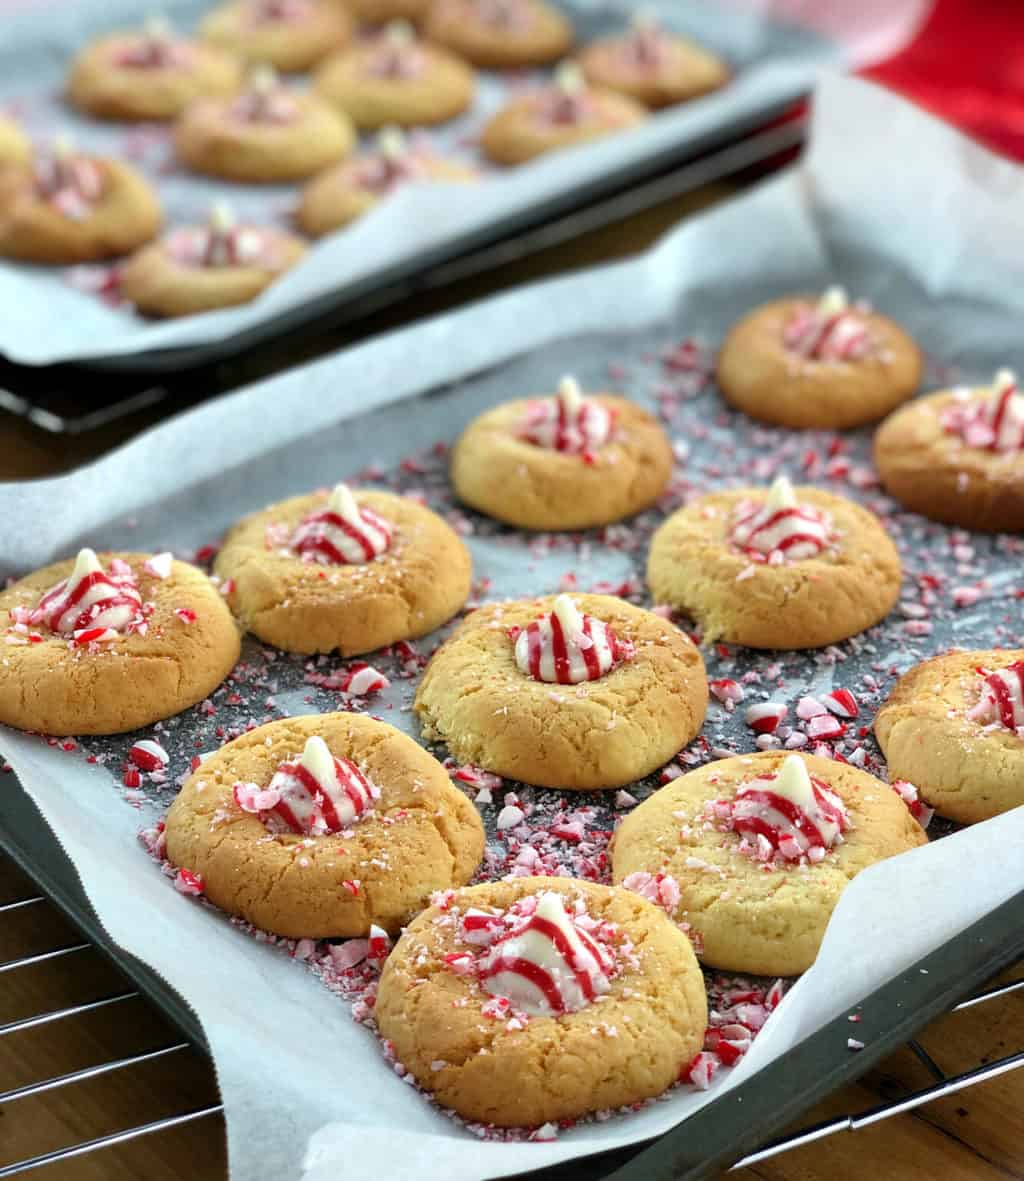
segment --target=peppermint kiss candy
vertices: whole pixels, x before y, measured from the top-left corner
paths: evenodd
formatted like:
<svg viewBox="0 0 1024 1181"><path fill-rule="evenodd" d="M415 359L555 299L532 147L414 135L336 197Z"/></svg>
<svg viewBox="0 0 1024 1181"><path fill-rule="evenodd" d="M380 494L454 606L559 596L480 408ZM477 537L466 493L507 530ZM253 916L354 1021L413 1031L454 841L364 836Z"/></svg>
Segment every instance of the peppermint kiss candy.
<svg viewBox="0 0 1024 1181"><path fill-rule="evenodd" d="M491 995L507 999L514 1009L535 1016L551 1016L579 1010L609 990L614 961L609 950L594 940L571 920L558 893L549 892L540 896L535 911L516 932L495 945L485 959L480 975L482 987Z"/></svg>
<svg viewBox="0 0 1024 1181"><path fill-rule="evenodd" d="M581 615L570 597L563 594L556 597L552 613L531 623L515 637L514 655L520 671L538 681L548 683L573 684L598 679L605 674L618 662L628 658L628 648L620 644L611 628L591 616Z"/></svg>
<svg viewBox="0 0 1024 1181"><path fill-rule="evenodd" d="M826 548L829 538L829 520L827 515L807 505L797 503L793 487L787 477L779 476L771 486L768 497L762 506L743 512L733 527L730 537L732 543L752 556L771 560L778 553L781 560L797 561L813 557Z"/></svg>
<svg viewBox="0 0 1024 1181"><path fill-rule="evenodd" d="M544 93L539 113L542 121L557 125L571 125L581 123L593 108L592 98L588 91L585 78L579 66L572 62L563 62L555 72L554 86Z"/></svg>
<svg viewBox="0 0 1024 1181"><path fill-rule="evenodd" d="M1024 450L1024 396L1019 392L1015 375L1009 369L1002 369L996 375L988 398L949 416L945 429L961 434L968 446L1001 453Z"/></svg>
<svg viewBox="0 0 1024 1181"><path fill-rule="evenodd" d="M778 773L755 778L739 788L731 805L731 817L733 830L748 837L756 844L762 860L769 860L777 853L786 860L796 862L806 855L809 860L818 861L840 840L841 834L850 824L843 802L821 781L810 777L804 762L799 756L791 755L784 760Z"/></svg>
<svg viewBox="0 0 1024 1181"><path fill-rule="evenodd" d="M422 160L409 151L404 133L397 126L387 126L381 130L377 138L375 153L360 162L356 175L357 183L362 187L377 193L387 192L401 182L417 179L426 175Z"/></svg>
<svg viewBox="0 0 1024 1181"><path fill-rule="evenodd" d="M334 757L320 736L311 736L306 742L301 758L296 762L284 762L278 768L266 790L277 799L264 809L289 831L310 835L337 833L348 827L372 807L376 793L373 787L352 761ZM238 796L236 788L236 800L244 807Z"/></svg>
<svg viewBox="0 0 1024 1181"><path fill-rule="evenodd" d="M36 192L41 199L47 202L71 220L79 221L89 216L94 206L103 197L103 176L93 161L76 153L68 136L60 136L55 139L50 152L38 154L33 164L33 176Z"/></svg>
<svg viewBox="0 0 1024 1181"><path fill-rule="evenodd" d="M274 67L267 65L259 65L252 70L249 76L248 90L233 103L230 114L244 122L259 123L285 124L294 120L298 113L297 104L281 85Z"/></svg>
<svg viewBox="0 0 1024 1181"><path fill-rule="evenodd" d="M1016 730L1024 726L1024 662L1018 661L1004 669L989 673L980 670L984 678L980 698L977 704L969 713L970 719L986 723L997 722L1007 729Z"/></svg>
<svg viewBox="0 0 1024 1181"><path fill-rule="evenodd" d="M141 597L131 573L106 574L92 549L84 548L79 551L71 575L46 592L31 613L28 622L34 625L41 624L62 635L90 632L99 633L91 639L106 639L126 632L131 625L142 621ZM104 632L114 633L111 637L105 636Z"/></svg>
<svg viewBox="0 0 1024 1181"><path fill-rule="evenodd" d="M871 349L866 323L850 309L845 291L840 287L830 287L816 306L801 305L787 322L783 330L783 341L787 349L806 359L821 361L853 361L863 358Z"/></svg>
<svg viewBox="0 0 1024 1181"><path fill-rule="evenodd" d="M532 401L528 406L520 438L534 445L564 453L589 457L610 439L614 415L599 403L584 397L575 378L567 376L560 381L556 398Z"/></svg>
<svg viewBox="0 0 1024 1181"><path fill-rule="evenodd" d="M655 17L651 12L643 10L636 13L632 18L630 34L623 45L623 52L626 59L630 64L648 69L655 69L662 64L665 54L665 42Z"/></svg>
<svg viewBox="0 0 1024 1181"><path fill-rule="evenodd" d="M476 15L480 23L497 29L522 30L529 27L532 22L533 12L522 0L477 0Z"/></svg>
<svg viewBox="0 0 1024 1181"><path fill-rule="evenodd" d="M308 0L252 0L249 11L250 20L254 23L296 23L306 19L311 15L312 7Z"/></svg>
<svg viewBox="0 0 1024 1181"><path fill-rule="evenodd" d="M408 21L396 20L389 23L377 41L379 47L366 63L366 73L376 77L396 79L407 79L419 76L424 71L425 59L421 50L416 44L415 30Z"/></svg>
<svg viewBox="0 0 1024 1181"><path fill-rule="evenodd" d="M371 561L388 549L393 538L390 525L370 509L358 506L348 486L342 483L335 487L329 499L327 508L304 519L294 533L290 543L291 548L305 559L325 564L363 564Z"/></svg>
<svg viewBox="0 0 1024 1181"><path fill-rule="evenodd" d="M146 22L143 32L133 45L123 51L117 58L117 66L148 69L181 67L187 64L189 55L186 46L175 40L170 26L164 17L152 16Z"/></svg>

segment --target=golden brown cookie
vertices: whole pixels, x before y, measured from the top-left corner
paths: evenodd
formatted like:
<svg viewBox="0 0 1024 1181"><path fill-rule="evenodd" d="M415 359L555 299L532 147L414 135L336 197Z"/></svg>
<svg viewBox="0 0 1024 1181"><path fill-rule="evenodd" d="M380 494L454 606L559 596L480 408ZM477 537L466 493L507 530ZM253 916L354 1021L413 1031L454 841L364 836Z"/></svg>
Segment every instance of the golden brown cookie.
<svg viewBox="0 0 1024 1181"><path fill-rule="evenodd" d="M885 490L907 508L934 520L977 530L1016 532L1024 530L1024 396L1018 393L1013 375L1007 374L1014 387L981 387L947 390L919 398L892 414L879 428L874 441L874 459ZM1001 439L990 429L996 415L1000 416Z"/></svg>
<svg viewBox="0 0 1024 1181"><path fill-rule="evenodd" d="M161 23L140 32L121 32L102 37L84 48L74 60L68 82L68 95L72 103L81 110L100 118L116 120L170 120L180 114L187 104L200 95L226 95L236 91L241 81L241 65L237 58L213 46L174 37Z"/></svg>
<svg viewBox="0 0 1024 1181"><path fill-rule="evenodd" d="M380 25L396 20L405 20L418 24L426 18L432 0L333 0L337 3L346 3L358 20L367 24Z"/></svg>
<svg viewBox="0 0 1024 1181"><path fill-rule="evenodd" d="M31 152L30 142L13 120L0 115L0 167L11 165L26 165L30 162Z"/></svg>
<svg viewBox="0 0 1024 1181"><path fill-rule="evenodd" d="M0 614L6 625L0 672L0 723L55 735L122 733L171 717L206 697L224 680L240 656L239 632L220 594L201 571L168 555L100 553L84 550L78 556L40 569L0 592ZM101 601L87 620L86 598L77 600L53 617L62 602L50 598L37 615L45 594L69 577L77 587L80 575L99 566L107 577L96 579L91 595ZM111 617L98 615L113 594L118 596L119 628L105 626Z"/></svg>
<svg viewBox="0 0 1024 1181"><path fill-rule="evenodd" d="M814 296L782 299L765 304L743 318L729 332L718 356L717 379L724 398L732 405L758 420L794 428L848 429L879 420L915 392L922 377L922 356L913 339L889 317L848 304L841 288L831 288L817 303Z"/></svg>
<svg viewBox="0 0 1024 1181"><path fill-rule="evenodd" d="M1022 701L1024 650L985 650L949 653L918 664L900 679L875 719L875 732L888 764L890 777L910 781L918 790L922 798L942 816L967 824L990 818L1024 804L1024 705Z"/></svg>
<svg viewBox="0 0 1024 1181"><path fill-rule="evenodd" d="M659 616L609 595L572 595L572 600L579 613L613 630L612 665L595 678L572 683L537 679L523 650L530 627L554 613L555 596L485 606L471 613L429 661L413 705L428 741L445 743L454 757L500 775L539 786L577 790L611 789L637 781L669 761L700 729L709 695L701 656L686 635ZM542 665L541 676L553 675ZM539 637L547 650L548 637Z"/></svg>
<svg viewBox="0 0 1024 1181"><path fill-rule="evenodd" d="M475 90L474 72L459 59L437 47L419 43L413 39L409 25L396 23L386 27L380 35L328 58L316 71L313 80L318 93L346 113L359 128L372 130L388 125L408 126L431 125L445 122L464 112L472 103Z"/></svg>
<svg viewBox="0 0 1024 1181"><path fill-rule="evenodd" d="M147 181L132 167L118 161L59 150L52 155L38 154L31 169L18 165L0 166L0 256L33 262L67 264L100 260L126 254L152 239L161 227L162 215L157 197Z"/></svg>
<svg viewBox="0 0 1024 1181"><path fill-rule="evenodd" d="M247 303L259 295L302 257L306 248L301 240L277 228L237 225L226 207L216 206L208 225L181 228L135 254L122 268L120 293L144 314L160 317L182 316Z"/></svg>
<svg viewBox="0 0 1024 1181"><path fill-rule="evenodd" d="M559 71L555 84L513 99L484 126L480 141L482 150L494 162L507 165L520 164L546 152L568 147L636 126L648 116L646 108L628 96L598 87L587 86L578 71L568 64Z"/></svg>
<svg viewBox="0 0 1024 1181"><path fill-rule="evenodd" d="M729 80L730 70L720 58L692 41L663 29L649 19L637 17L632 28L627 34L601 39L584 48L579 57L584 74L591 84L625 94L648 107L656 109L693 99L722 87Z"/></svg>
<svg viewBox="0 0 1024 1181"><path fill-rule="evenodd" d="M268 64L284 72L305 72L326 56L345 45L350 39L352 28L351 18L345 6L335 0L230 0L206 15L200 27L201 35L209 42L250 62Z"/></svg>
<svg viewBox="0 0 1024 1181"><path fill-rule="evenodd" d="M469 887L425 911L409 926L385 964L375 1008L380 1034L392 1044L397 1058L435 1099L466 1119L501 1126L534 1126L630 1105L659 1094L676 1081L702 1046L708 1016L703 980L687 938L654 906L626 890L564 878L523 878ZM460 973L460 966L485 960L488 949L462 938L467 913L502 916L553 893L571 915L579 909L584 923L596 919L602 954L610 956L613 964L596 1000L557 1015L517 1017L501 995L492 995L472 970Z"/></svg>
<svg viewBox="0 0 1024 1181"><path fill-rule="evenodd" d="M772 489L750 488L706 494L671 515L653 536L646 577L655 601L668 604L699 621L706 644L721 639L755 648L797 649L821 647L857 634L881 621L897 602L901 579L899 554L880 521L872 513L849 500L809 486L780 492L781 480Z"/></svg>
<svg viewBox="0 0 1024 1181"><path fill-rule="evenodd" d="M229 531L216 563L217 573L234 584L228 600L244 626L262 640L289 651L308 653L337 651L346 656L362 654L394 642L426 635L452 618L465 603L471 586L471 558L464 544L442 518L414 500L387 492L359 491L354 497L359 512L377 520L374 534L388 533L390 541L373 559L341 563L328 553L324 562L315 559L317 539L340 528L329 521L303 524L332 510L338 490L317 492L277 503L242 520Z"/></svg>
<svg viewBox="0 0 1024 1181"><path fill-rule="evenodd" d="M355 132L347 117L314 95L284 90L267 72L255 72L248 92L233 99L200 98L189 104L175 126L175 145L178 156L193 171L237 181L275 183L304 179L345 158L355 145Z"/></svg>
<svg viewBox="0 0 1024 1181"><path fill-rule="evenodd" d="M296 217L299 227L312 237L319 237L346 226L367 212L399 186L408 182L469 182L477 179L478 173L467 165L438 157L406 144L397 129L387 127L379 134L377 147L353 160L344 162L312 179L303 189Z"/></svg>
<svg viewBox="0 0 1024 1181"><path fill-rule="evenodd" d="M451 782L441 765L415 742L392 727L366 716L347 712L288 718L266 724L226 744L207 758L186 782L166 816L167 859L201 877L206 896L218 907L275 934L295 939L366 935L372 923L394 933L426 905L432 891L465 884L477 868L484 849L484 828L474 805ZM292 831L277 822L266 795L282 763L299 761L311 736L320 736L335 759L351 761L375 795L359 817L336 831Z"/></svg>
<svg viewBox="0 0 1024 1181"><path fill-rule="evenodd" d="M478 67L501 70L546 65L557 61L568 53L573 44L573 28L567 17L543 0L437 0L430 8L425 28L425 35Z"/></svg>
<svg viewBox="0 0 1024 1181"><path fill-rule="evenodd" d="M574 530L616 522L650 507L664 490L670 478L673 461L672 446L656 418L623 397L611 394L587 395L582 404L603 414L611 429L589 441L577 432L576 439L581 446L558 450L559 438L550 434L557 429L556 408L566 403L561 393L554 398L523 399L502 404L480 415L467 427L453 449L450 468L453 487L463 502L492 517L521 528L540 530ZM564 413L579 416L580 409L571 407ZM571 378L562 381L560 390L565 389Z"/></svg>
<svg viewBox="0 0 1024 1181"><path fill-rule="evenodd" d="M827 924L843 890L858 873L879 861L927 843L926 835L900 796L887 785L853 766L816 756L766 752L715 761L675 779L633 810L620 824L613 841L613 879L643 892L653 875L665 874L675 884L659 889L661 898L678 896L670 916L688 924L698 939L698 953L706 964L723 970L771 976L790 976L807 970L816 958ZM779 774L786 759L801 760L810 776L840 799L849 823L840 840L815 861L806 856L790 861L777 853L761 861L757 841L733 826L738 792L756 778Z"/></svg>

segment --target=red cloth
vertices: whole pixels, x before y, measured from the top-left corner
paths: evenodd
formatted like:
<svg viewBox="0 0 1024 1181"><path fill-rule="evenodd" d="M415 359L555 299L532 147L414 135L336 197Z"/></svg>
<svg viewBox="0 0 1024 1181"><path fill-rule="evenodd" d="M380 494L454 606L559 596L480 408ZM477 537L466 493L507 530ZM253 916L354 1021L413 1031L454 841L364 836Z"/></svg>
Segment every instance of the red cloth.
<svg viewBox="0 0 1024 1181"><path fill-rule="evenodd" d="M953 123L988 146L1011 157L1024 160L1024 0L939 0L914 42L892 57L863 71L864 76L888 86Z"/></svg>

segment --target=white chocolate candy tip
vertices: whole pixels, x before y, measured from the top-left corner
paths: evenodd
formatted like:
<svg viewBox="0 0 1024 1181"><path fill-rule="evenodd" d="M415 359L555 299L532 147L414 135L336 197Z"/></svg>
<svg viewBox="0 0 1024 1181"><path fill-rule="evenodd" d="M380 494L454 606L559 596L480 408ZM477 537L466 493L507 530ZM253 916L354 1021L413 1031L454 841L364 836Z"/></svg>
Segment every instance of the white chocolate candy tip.
<svg viewBox="0 0 1024 1181"><path fill-rule="evenodd" d="M825 292L819 301L818 310L824 316L832 316L837 315L845 311L849 305L848 297L844 288L840 286L831 286Z"/></svg>
<svg viewBox="0 0 1024 1181"><path fill-rule="evenodd" d="M253 66L249 74L248 81L250 90L258 94L267 94L277 87L279 79L277 71L274 66L267 63L259 63Z"/></svg>
<svg viewBox="0 0 1024 1181"><path fill-rule="evenodd" d="M210 228L216 232L223 232L232 228L235 223L234 213L230 205L224 201L216 201L211 207L208 220Z"/></svg>
<svg viewBox="0 0 1024 1181"><path fill-rule="evenodd" d="M315 735L307 738L300 760L300 765L310 772L317 781L322 783L331 781L335 775L334 758L322 737Z"/></svg>
<svg viewBox="0 0 1024 1181"><path fill-rule="evenodd" d="M634 32L648 32L653 31L658 28L658 23L657 16L651 8L646 6L640 8L632 15L630 23Z"/></svg>
<svg viewBox="0 0 1024 1181"><path fill-rule="evenodd" d="M72 155L74 151L74 141L72 136L66 132L62 132L53 137L51 152L56 159L66 159Z"/></svg>
<svg viewBox="0 0 1024 1181"><path fill-rule="evenodd" d="M555 72L555 84L562 92L568 95L576 95L584 91L586 84L583 73L579 65L571 61L564 61L557 68Z"/></svg>
<svg viewBox="0 0 1024 1181"><path fill-rule="evenodd" d="M788 477L780 474L773 482L769 490L766 507L772 511L797 507L797 501L793 487Z"/></svg>
<svg viewBox="0 0 1024 1181"><path fill-rule="evenodd" d="M565 375L559 383L557 392L559 399L563 402L567 410L571 413L577 412L583 401L583 396L581 388L576 378L570 375Z"/></svg>
<svg viewBox="0 0 1024 1181"><path fill-rule="evenodd" d="M994 393L1001 393L1007 389L1017 385L1017 381L1015 373L1008 368L1001 368L996 374L993 381L992 388Z"/></svg>
<svg viewBox="0 0 1024 1181"><path fill-rule="evenodd" d="M94 550L88 547L83 547L78 551L73 569L68 579L68 586L74 586L83 578L93 573L102 572L102 567Z"/></svg>
<svg viewBox="0 0 1024 1181"><path fill-rule="evenodd" d="M339 483L334 488L329 499L329 508L345 520L358 526L362 526L362 521L357 503L350 488L344 483Z"/></svg>
<svg viewBox="0 0 1024 1181"><path fill-rule="evenodd" d="M399 127L392 125L388 125L379 132L377 139L377 149L380 155L390 160L398 159L405 153L406 147L405 135Z"/></svg>
<svg viewBox="0 0 1024 1181"><path fill-rule="evenodd" d="M564 633L568 636L576 636L582 632L582 618L575 603L568 594L560 594L554 599L553 610L560 623Z"/></svg>
<svg viewBox="0 0 1024 1181"><path fill-rule="evenodd" d="M171 37L172 31L171 25L166 15L155 13L147 17L144 23L144 35L151 40L165 40Z"/></svg>
<svg viewBox="0 0 1024 1181"><path fill-rule="evenodd" d="M778 772L774 788L776 794L781 795L802 806L814 803L812 783L804 760L798 756L791 754L783 762Z"/></svg>
<svg viewBox="0 0 1024 1181"><path fill-rule="evenodd" d="M388 23L385 28L385 35L389 43L396 47L403 47L412 44L415 40L416 36L414 27L408 20L398 19Z"/></svg>

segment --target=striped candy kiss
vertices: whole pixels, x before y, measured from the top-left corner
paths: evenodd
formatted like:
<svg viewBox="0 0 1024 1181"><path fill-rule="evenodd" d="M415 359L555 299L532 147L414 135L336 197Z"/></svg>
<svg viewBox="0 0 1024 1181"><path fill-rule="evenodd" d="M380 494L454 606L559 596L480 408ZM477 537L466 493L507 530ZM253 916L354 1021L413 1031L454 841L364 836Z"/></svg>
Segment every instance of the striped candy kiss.
<svg viewBox="0 0 1024 1181"><path fill-rule="evenodd" d="M599 620L579 612L571 598L564 594L556 597L552 613L531 623L515 635L514 654L518 669L535 680L547 683L572 684L599 679L618 662L629 658L632 649L618 641L612 629Z"/></svg>
<svg viewBox="0 0 1024 1181"><path fill-rule="evenodd" d="M515 1010L534 1016L551 1016L579 1010L609 990L615 960L610 950L592 938L569 917L559 894L552 892L541 894L533 913L519 929L494 945L484 961L480 974L482 987L492 995L507 999Z"/></svg>
<svg viewBox="0 0 1024 1181"><path fill-rule="evenodd" d="M1012 371L1004 369L997 373L988 398L964 407L956 406L943 422L947 430L961 435L969 447L1001 453L1024 450L1024 398L1019 391L1016 378Z"/></svg>
<svg viewBox="0 0 1024 1181"><path fill-rule="evenodd" d="M759 860L772 860L777 852L786 861L798 861L805 856L812 861L821 861L826 852L839 842L842 833L850 824L843 802L821 781L810 777L803 759L796 755L789 755L777 773L758 777L741 786L737 791L730 810L733 830L754 841Z"/></svg>
<svg viewBox="0 0 1024 1181"><path fill-rule="evenodd" d="M147 19L143 33L128 47L121 52L114 63L121 67L150 69L183 68L189 64L191 56L187 45L174 37L173 31L166 19L160 16L152 16Z"/></svg>
<svg viewBox="0 0 1024 1181"><path fill-rule="evenodd" d="M258 812L265 818L271 818L285 830L306 835L321 835L341 832L372 807L378 792L352 761L334 756L320 736L311 736L306 742L300 760L280 764L267 789L262 791L254 785L236 784L234 790L235 800L244 811Z"/></svg>
<svg viewBox="0 0 1024 1181"><path fill-rule="evenodd" d="M816 306L804 305L799 306L783 328L783 343L787 349L806 359L821 361L854 361L865 357L870 350L871 344L866 324L859 316L850 311L845 291L839 286L828 289Z"/></svg>
<svg viewBox="0 0 1024 1181"><path fill-rule="evenodd" d="M369 508L360 508L347 485L337 484L331 495L326 509L303 520L293 535L290 544L292 549L306 559L324 564L363 564L371 561L389 548L392 538L391 526Z"/></svg>
<svg viewBox="0 0 1024 1181"><path fill-rule="evenodd" d="M984 678L980 700L968 715L971 719L986 722L998 722L1007 729L1016 730L1024 726L1024 661L1018 661L1003 669L991 672L979 671Z"/></svg>
<svg viewBox="0 0 1024 1181"><path fill-rule="evenodd" d="M780 476L773 482L763 506L741 509L741 515L732 528L729 540L757 560L801 560L815 556L827 547L829 541L830 525L827 515L807 505L799 505L788 477Z"/></svg>
<svg viewBox="0 0 1024 1181"><path fill-rule="evenodd" d="M55 139L50 152L37 154L33 167L33 176L36 192L41 199L48 202L71 220L81 220L89 216L95 205L103 196L104 186L103 176L95 163L87 157L75 153L69 137L61 136Z"/></svg>
<svg viewBox="0 0 1024 1181"><path fill-rule="evenodd" d="M592 461L594 452L609 440L613 423L613 414L597 401L584 398L578 383L572 376L566 376L559 384L556 398L529 402L520 436L525 441L537 446L567 454L580 455L587 461Z"/></svg>
<svg viewBox="0 0 1024 1181"><path fill-rule="evenodd" d="M72 635L85 629L97 629L123 633L132 625L142 621L142 601L131 572L110 575L105 572L92 549L84 548L79 551L71 574L44 594L27 621L32 624L43 624L51 630L63 635Z"/></svg>

